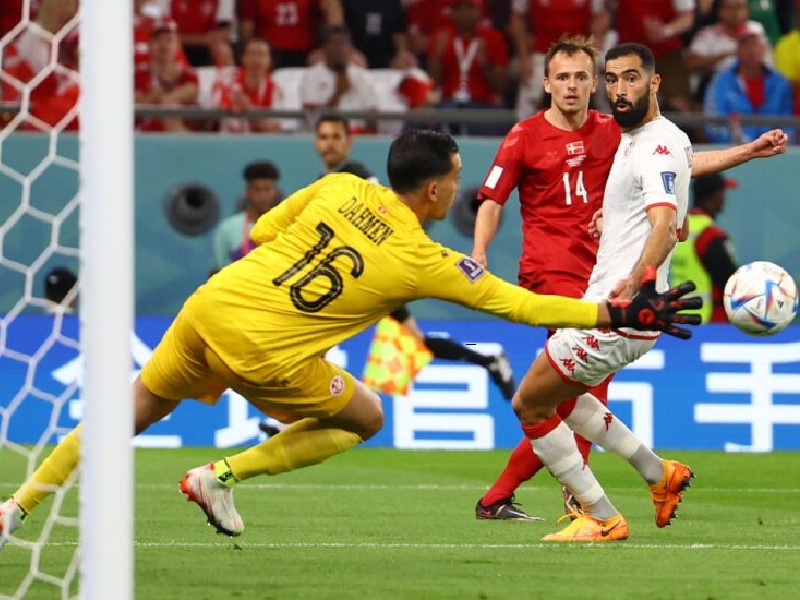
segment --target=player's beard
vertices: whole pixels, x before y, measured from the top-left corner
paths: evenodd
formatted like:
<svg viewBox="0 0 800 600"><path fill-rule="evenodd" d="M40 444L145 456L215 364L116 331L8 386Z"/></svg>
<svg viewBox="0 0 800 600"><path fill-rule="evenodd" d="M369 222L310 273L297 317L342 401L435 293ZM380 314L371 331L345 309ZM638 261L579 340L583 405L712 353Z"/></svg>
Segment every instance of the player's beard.
<svg viewBox="0 0 800 600"><path fill-rule="evenodd" d="M635 127L643 121L649 110L650 106L650 94L646 94L635 103L622 99L610 100L612 114L617 122L622 128L627 129ZM620 111L616 108L618 103L624 104L629 108L625 111Z"/></svg>

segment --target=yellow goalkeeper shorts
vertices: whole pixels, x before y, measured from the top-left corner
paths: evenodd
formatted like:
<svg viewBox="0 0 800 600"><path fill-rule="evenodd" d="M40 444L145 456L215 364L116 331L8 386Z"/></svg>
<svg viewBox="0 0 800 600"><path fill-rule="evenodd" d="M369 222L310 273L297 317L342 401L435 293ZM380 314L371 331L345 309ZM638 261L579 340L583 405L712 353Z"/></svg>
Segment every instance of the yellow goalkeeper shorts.
<svg viewBox="0 0 800 600"><path fill-rule="evenodd" d="M325 418L335 415L348 404L355 390L356 380L351 374L322 358L310 358L298 367L293 365L291 375L279 378L273 375L263 381L246 380L230 370L208 346L181 311L166 332L140 374L141 381L151 393L170 400L196 399L207 404L215 404L227 388L233 389L264 413L285 423L308 417Z"/></svg>

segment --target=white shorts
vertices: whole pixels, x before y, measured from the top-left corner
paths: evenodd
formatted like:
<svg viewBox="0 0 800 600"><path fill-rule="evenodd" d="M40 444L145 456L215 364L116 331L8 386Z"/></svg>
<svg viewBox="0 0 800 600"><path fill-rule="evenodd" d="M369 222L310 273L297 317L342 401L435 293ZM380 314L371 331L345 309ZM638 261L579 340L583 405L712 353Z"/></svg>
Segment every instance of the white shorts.
<svg viewBox="0 0 800 600"><path fill-rule="evenodd" d="M658 339L658 335L647 332L627 332L605 329L580 329L567 328L558 330L546 341L545 354L551 365L566 381L590 388L596 386L608 377L636 360L650 350Z"/></svg>

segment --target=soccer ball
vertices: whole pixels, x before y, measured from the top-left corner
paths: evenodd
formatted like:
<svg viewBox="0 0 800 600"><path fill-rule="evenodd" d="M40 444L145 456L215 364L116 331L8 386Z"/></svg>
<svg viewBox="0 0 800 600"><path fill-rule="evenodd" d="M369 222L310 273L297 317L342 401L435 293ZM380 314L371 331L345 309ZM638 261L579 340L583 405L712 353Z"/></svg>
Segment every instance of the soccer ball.
<svg viewBox="0 0 800 600"><path fill-rule="evenodd" d="M795 317L798 309L798 292L794 280L783 268L773 263L764 261L756 261L742 266L728 279L724 291L724 305L729 321L744 333L764 336L774 334L786 328Z"/></svg>

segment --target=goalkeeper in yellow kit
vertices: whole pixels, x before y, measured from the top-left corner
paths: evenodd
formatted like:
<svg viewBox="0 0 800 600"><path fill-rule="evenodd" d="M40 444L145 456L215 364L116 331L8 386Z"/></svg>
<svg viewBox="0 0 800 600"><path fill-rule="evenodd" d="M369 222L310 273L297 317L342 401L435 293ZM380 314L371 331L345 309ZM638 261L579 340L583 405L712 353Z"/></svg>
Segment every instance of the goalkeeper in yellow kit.
<svg viewBox="0 0 800 600"><path fill-rule="evenodd" d="M186 472L179 489L201 507L216 531L232 536L241 534L245 526L233 503L233 485L260 474L275 475L321 462L370 438L382 428L383 418L379 397L347 372L325 360L326 350L359 332L406 303L419 298L440 298L529 325L660 329L685 338L690 332L674 325L693 321L675 312L696 306L699 299L680 298L694 287L689 283L659 295L649 284L628 304L594 303L554 296L539 296L497 278L468 257L430 240L421 225L428 219L444 219L455 198L462 164L454 139L443 132L411 131L401 134L390 147L387 167L391 190L349 174L332 174L297 192L259 219L250 234L258 246L241 259L222 269L190 296L134 383L136 434L171 413L184 398L196 398L213 404L227 387L235 390L264 413L292 425L279 434L240 453ZM0 508L0 546L34 508L77 467L80 426L67 435L29 479Z"/></svg>

